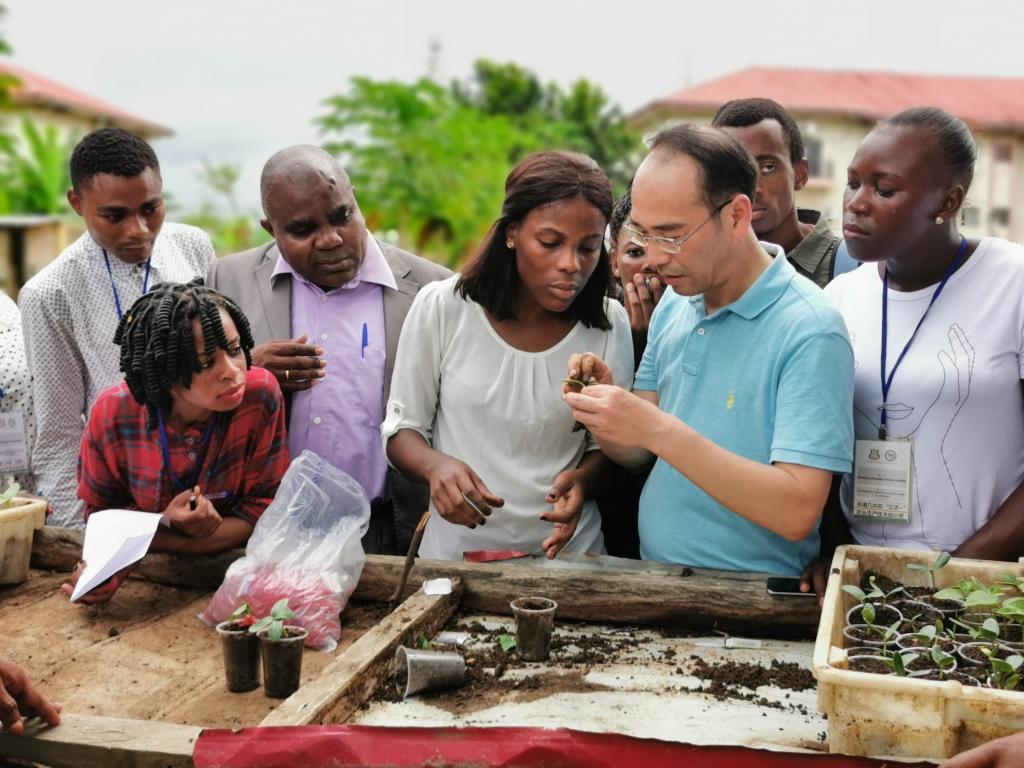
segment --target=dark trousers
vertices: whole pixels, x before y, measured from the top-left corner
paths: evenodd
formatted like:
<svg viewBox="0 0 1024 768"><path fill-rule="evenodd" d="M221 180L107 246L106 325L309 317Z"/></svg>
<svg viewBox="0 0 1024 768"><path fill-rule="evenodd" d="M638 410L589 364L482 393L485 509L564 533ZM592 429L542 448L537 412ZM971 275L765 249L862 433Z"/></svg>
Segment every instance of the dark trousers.
<svg viewBox="0 0 1024 768"><path fill-rule="evenodd" d="M390 500L386 501L379 501L371 503L371 513L368 531L362 538L364 552L368 554L386 554L390 555L403 554L398 551L396 537L394 504Z"/></svg>

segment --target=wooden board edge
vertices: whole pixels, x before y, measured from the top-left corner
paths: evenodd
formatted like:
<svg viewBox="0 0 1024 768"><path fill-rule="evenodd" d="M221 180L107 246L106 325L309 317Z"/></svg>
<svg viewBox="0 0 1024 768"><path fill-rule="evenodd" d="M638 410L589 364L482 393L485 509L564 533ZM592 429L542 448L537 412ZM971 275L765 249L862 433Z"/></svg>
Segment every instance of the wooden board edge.
<svg viewBox="0 0 1024 768"><path fill-rule="evenodd" d="M30 722L24 735L16 736L0 731L0 755L29 761L56 768L191 768L194 745L203 728L162 722L67 714L63 716L61 725L50 728L37 721Z"/></svg>
<svg viewBox="0 0 1024 768"><path fill-rule="evenodd" d="M370 697L389 674L395 652L400 645L414 641L418 634L432 635L451 617L458 606L462 593L462 581L456 576L450 595L427 595L421 591L415 592L394 611L342 653L323 671L318 679L306 684L263 720L261 726L301 725L344 722L356 708Z"/></svg>

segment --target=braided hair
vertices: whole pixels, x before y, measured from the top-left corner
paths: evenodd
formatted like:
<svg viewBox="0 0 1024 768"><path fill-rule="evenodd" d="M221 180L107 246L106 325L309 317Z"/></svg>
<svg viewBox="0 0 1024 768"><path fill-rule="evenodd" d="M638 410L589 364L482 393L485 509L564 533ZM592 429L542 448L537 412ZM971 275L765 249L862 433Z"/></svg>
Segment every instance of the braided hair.
<svg viewBox="0 0 1024 768"><path fill-rule="evenodd" d="M138 299L120 321L113 341L120 346L120 367L130 391L138 403L147 407L151 425L156 423L158 409L162 409L166 418L171 412L173 402L170 389L177 384L189 389L193 374L203 371L196 349L192 321L199 318L205 350L211 351L218 347L227 350L229 345L220 317L220 309L225 310L236 325L248 367L252 365L250 352L254 345L248 320L237 305L231 299L204 285L203 278L197 278L186 284L160 283Z"/></svg>

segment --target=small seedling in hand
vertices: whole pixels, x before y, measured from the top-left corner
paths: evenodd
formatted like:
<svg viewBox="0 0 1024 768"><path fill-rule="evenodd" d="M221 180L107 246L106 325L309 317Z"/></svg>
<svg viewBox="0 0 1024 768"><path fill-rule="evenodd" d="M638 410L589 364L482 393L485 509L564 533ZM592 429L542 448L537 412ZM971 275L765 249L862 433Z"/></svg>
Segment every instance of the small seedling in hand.
<svg viewBox="0 0 1024 768"><path fill-rule="evenodd" d="M577 393L587 386L596 383L596 379L592 377L586 382L573 378L566 378L562 380L562 383L570 386ZM572 428L573 432L582 431L585 427L581 422L575 421Z"/></svg>
<svg viewBox="0 0 1024 768"><path fill-rule="evenodd" d="M246 602L242 602L228 618L229 626L240 628L246 628L250 627L255 623L256 619L252 613L250 605Z"/></svg>
<svg viewBox="0 0 1024 768"><path fill-rule="evenodd" d="M497 639L502 650L507 653L517 646L515 635L505 634L500 634Z"/></svg>
<svg viewBox="0 0 1024 768"><path fill-rule="evenodd" d="M6 490L2 493L0 493L0 509L10 505L14 498L22 488L18 482L11 482Z"/></svg>
<svg viewBox="0 0 1024 768"><path fill-rule="evenodd" d="M269 641L276 642L286 636L284 626L285 621L294 617L294 613L288 606L288 599L284 598L276 602L272 607L270 615L260 619L250 626L249 632L256 634L266 630Z"/></svg>
<svg viewBox="0 0 1024 768"><path fill-rule="evenodd" d="M949 562L951 555L947 552L943 551L938 556L932 565L928 566L916 563L909 563L907 566L908 570L928 573L930 585L933 590L935 589L935 573L942 568Z"/></svg>

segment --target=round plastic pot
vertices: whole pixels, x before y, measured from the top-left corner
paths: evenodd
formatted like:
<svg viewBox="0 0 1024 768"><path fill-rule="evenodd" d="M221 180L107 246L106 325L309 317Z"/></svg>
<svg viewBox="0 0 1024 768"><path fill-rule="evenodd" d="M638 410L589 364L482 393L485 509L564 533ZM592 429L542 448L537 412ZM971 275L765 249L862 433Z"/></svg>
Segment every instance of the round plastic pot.
<svg viewBox="0 0 1024 768"><path fill-rule="evenodd" d="M539 597L523 597L512 601L510 606L516 619L516 648L518 657L525 661L546 661L550 654L550 645L557 603L547 598Z"/></svg>
<svg viewBox="0 0 1024 768"><path fill-rule="evenodd" d="M259 634L262 654L265 695L271 698L286 698L299 689L303 648L308 632L299 626L285 626L287 636L275 641L271 641L265 631Z"/></svg>
<svg viewBox="0 0 1024 768"><path fill-rule="evenodd" d="M874 623L877 626L889 626L897 619L902 620L904 617L903 613L892 605L883 606L879 605L875 606L876 616ZM852 607L846 614L846 620L847 624L863 624L864 623L861 613L863 606L858 604ZM883 615L882 611L890 611L893 613L887 616Z"/></svg>
<svg viewBox="0 0 1024 768"><path fill-rule="evenodd" d="M462 685L466 676L466 667L464 659L459 653L414 649L400 647L396 650L395 665L398 670L405 673L406 684L403 695L403 699L424 691L448 689Z"/></svg>
<svg viewBox="0 0 1024 768"><path fill-rule="evenodd" d="M216 630L221 640L227 687L230 692L245 692L259 687L260 642L258 637L245 629L239 630L229 628L231 621L226 621L216 625Z"/></svg>
<svg viewBox="0 0 1024 768"><path fill-rule="evenodd" d="M982 661L964 653L965 649L974 648L992 648L992 643L988 642L972 642L962 644L958 651L958 655L965 665L977 667L985 667L989 665L989 660ZM1014 654L1014 650L1004 645L998 644L997 658L1005 659Z"/></svg>
<svg viewBox="0 0 1024 768"><path fill-rule="evenodd" d="M843 628L843 634L849 643L851 647L867 646L880 649L885 645L881 636L871 632L869 626L864 624L849 624Z"/></svg>
<svg viewBox="0 0 1024 768"><path fill-rule="evenodd" d="M884 656L870 655L858 655L848 657L847 662L851 671L867 671L865 670L854 670L852 666L856 661L863 660L868 660L882 662L879 666L880 668L882 663L886 665L887 671L882 671L881 668L876 672L874 671L868 672L872 674L889 675L894 674L891 669L887 664L887 660Z"/></svg>

